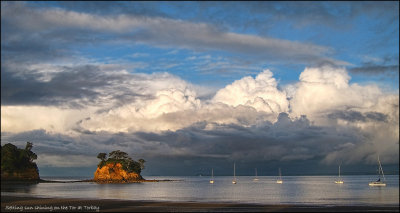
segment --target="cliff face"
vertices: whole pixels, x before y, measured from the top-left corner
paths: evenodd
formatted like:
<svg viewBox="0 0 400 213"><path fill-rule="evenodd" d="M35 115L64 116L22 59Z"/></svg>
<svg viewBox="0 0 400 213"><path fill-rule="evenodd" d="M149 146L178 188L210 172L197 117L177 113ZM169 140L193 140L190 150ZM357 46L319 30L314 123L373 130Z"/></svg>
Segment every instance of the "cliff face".
<svg viewBox="0 0 400 213"><path fill-rule="evenodd" d="M1 174L1 180L4 181L33 181L40 180L39 174L37 169L33 168L30 168L23 171L12 172L2 171Z"/></svg>
<svg viewBox="0 0 400 213"><path fill-rule="evenodd" d="M120 163L108 163L101 168L97 168L97 169L94 174L94 181L102 183L121 183L136 182L142 180L143 180L142 176L134 172L129 173L125 171Z"/></svg>

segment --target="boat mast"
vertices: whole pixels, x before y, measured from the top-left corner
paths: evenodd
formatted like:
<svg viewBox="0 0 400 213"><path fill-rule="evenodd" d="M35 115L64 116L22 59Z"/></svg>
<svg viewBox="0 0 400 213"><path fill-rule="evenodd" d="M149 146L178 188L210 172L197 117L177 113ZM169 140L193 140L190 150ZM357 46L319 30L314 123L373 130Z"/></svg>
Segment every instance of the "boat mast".
<svg viewBox="0 0 400 213"><path fill-rule="evenodd" d="M383 179L385 182L385 179L382 166L381 165L379 158L379 154L378 156L379 170L379 176L382 172Z"/></svg>
<svg viewBox="0 0 400 213"><path fill-rule="evenodd" d="M339 180L340 178L340 164L339 166Z"/></svg>
<svg viewBox="0 0 400 213"><path fill-rule="evenodd" d="M279 167L279 179L281 179L281 169Z"/></svg>
<svg viewBox="0 0 400 213"><path fill-rule="evenodd" d="M235 173L235 161L234 164L234 180L236 180Z"/></svg>

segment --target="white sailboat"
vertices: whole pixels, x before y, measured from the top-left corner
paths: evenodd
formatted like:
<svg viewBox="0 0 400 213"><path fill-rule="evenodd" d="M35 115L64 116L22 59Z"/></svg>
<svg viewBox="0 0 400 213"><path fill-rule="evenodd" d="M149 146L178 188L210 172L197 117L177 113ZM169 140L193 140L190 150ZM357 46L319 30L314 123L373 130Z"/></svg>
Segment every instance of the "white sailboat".
<svg viewBox="0 0 400 213"><path fill-rule="evenodd" d="M210 182L209 180L210 184L213 184L214 183L213 170L212 168L212 176Z"/></svg>
<svg viewBox="0 0 400 213"><path fill-rule="evenodd" d="M234 179L232 180L232 184L236 184L237 183L235 173L235 162L234 164Z"/></svg>
<svg viewBox="0 0 400 213"><path fill-rule="evenodd" d="M378 156L378 161L379 165L378 172L378 176L379 176L377 181L369 182L369 186L386 186L385 179L382 167L379 159L379 154ZM383 178L383 181L380 179Z"/></svg>
<svg viewBox="0 0 400 213"><path fill-rule="evenodd" d="M254 177L253 181L258 181L259 180L257 176L257 168L255 168L255 179Z"/></svg>
<svg viewBox="0 0 400 213"><path fill-rule="evenodd" d="M281 170L279 167L279 178L276 182L276 183L281 184L283 183L281 175Z"/></svg>
<svg viewBox="0 0 400 213"><path fill-rule="evenodd" d="M336 184L343 184L344 183L342 179L340 177L340 164L339 166L339 176L338 180L335 181Z"/></svg>

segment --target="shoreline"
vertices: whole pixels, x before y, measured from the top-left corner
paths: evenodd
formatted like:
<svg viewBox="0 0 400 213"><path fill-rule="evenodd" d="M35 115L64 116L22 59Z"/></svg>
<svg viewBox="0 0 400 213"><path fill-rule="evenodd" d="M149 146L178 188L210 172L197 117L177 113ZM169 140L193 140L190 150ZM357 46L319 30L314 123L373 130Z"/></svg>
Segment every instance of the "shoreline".
<svg viewBox="0 0 400 213"><path fill-rule="evenodd" d="M353 212L366 212L370 211L387 212L399 212L399 206L391 205L385 205L347 206L317 205L278 204L252 204L244 203L222 202L215 203L211 202L190 202L154 201L130 200L98 199L61 198L47 198L20 196L1 196L1 211L4 212L89 212Z"/></svg>
<svg viewBox="0 0 400 213"><path fill-rule="evenodd" d="M131 181L121 182L101 181L96 181L92 179L80 180L75 180L67 181L69 180L64 181L50 180L38 179L40 180L1 180L2 184L27 184L46 183L74 183L87 182L91 182L101 184L121 184L132 183L151 182L169 182L184 181L182 180L168 180L170 179L158 180L155 179L151 180L146 180L146 179Z"/></svg>

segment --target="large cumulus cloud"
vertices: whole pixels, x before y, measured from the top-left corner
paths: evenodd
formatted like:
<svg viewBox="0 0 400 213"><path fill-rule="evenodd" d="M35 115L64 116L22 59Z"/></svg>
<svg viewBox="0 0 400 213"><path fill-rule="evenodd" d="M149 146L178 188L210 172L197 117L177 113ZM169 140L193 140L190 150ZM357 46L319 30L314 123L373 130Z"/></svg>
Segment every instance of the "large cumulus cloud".
<svg viewBox="0 0 400 213"><path fill-rule="evenodd" d="M348 164L363 163L376 164L376 155L380 155L383 163L397 163L399 154L398 145L399 136L398 127L398 95L382 91L377 85L350 84L350 77L345 69L328 67L306 68L301 75L298 83L288 86L286 90L280 89L269 70L263 71L254 78L249 76L240 79L216 92L212 99L200 99L196 87L175 76L166 73L144 74L132 74L124 72L113 72L123 76L117 84L109 84L110 91L117 91L121 87L125 93L134 92L134 98L115 98L131 96L115 96L111 93L104 93L100 88L92 87L102 95L96 97L102 100L87 103L103 103L98 105L90 104L82 108L51 108L43 106L12 106L2 107L2 132L15 132L2 135L2 143L6 142L32 140L37 146L38 153L55 162L61 162L74 152L75 158L84 159L83 150L91 150L86 154L95 156L97 152L107 152L118 149L133 153L148 159L195 159L200 162L214 160L218 162L236 160L244 163L274 161L290 162L297 161L313 161L328 164ZM35 117L44 119L35 123ZM73 164L63 164L59 166L69 166ZM56 157L55 153L63 157ZM86 162L95 162L90 159Z"/></svg>
<svg viewBox="0 0 400 213"><path fill-rule="evenodd" d="M268 113L274 113L287 112L289 105L285 92L278 90L276 81L273 77L272 71L266 70L259 74L254 78L248 76L234 82L223 89L219 90L213 99L214 102L220 102L226 104L230 106L236 106L241 105L250 106L254 108L258 111L264 111Z"/></svg>

